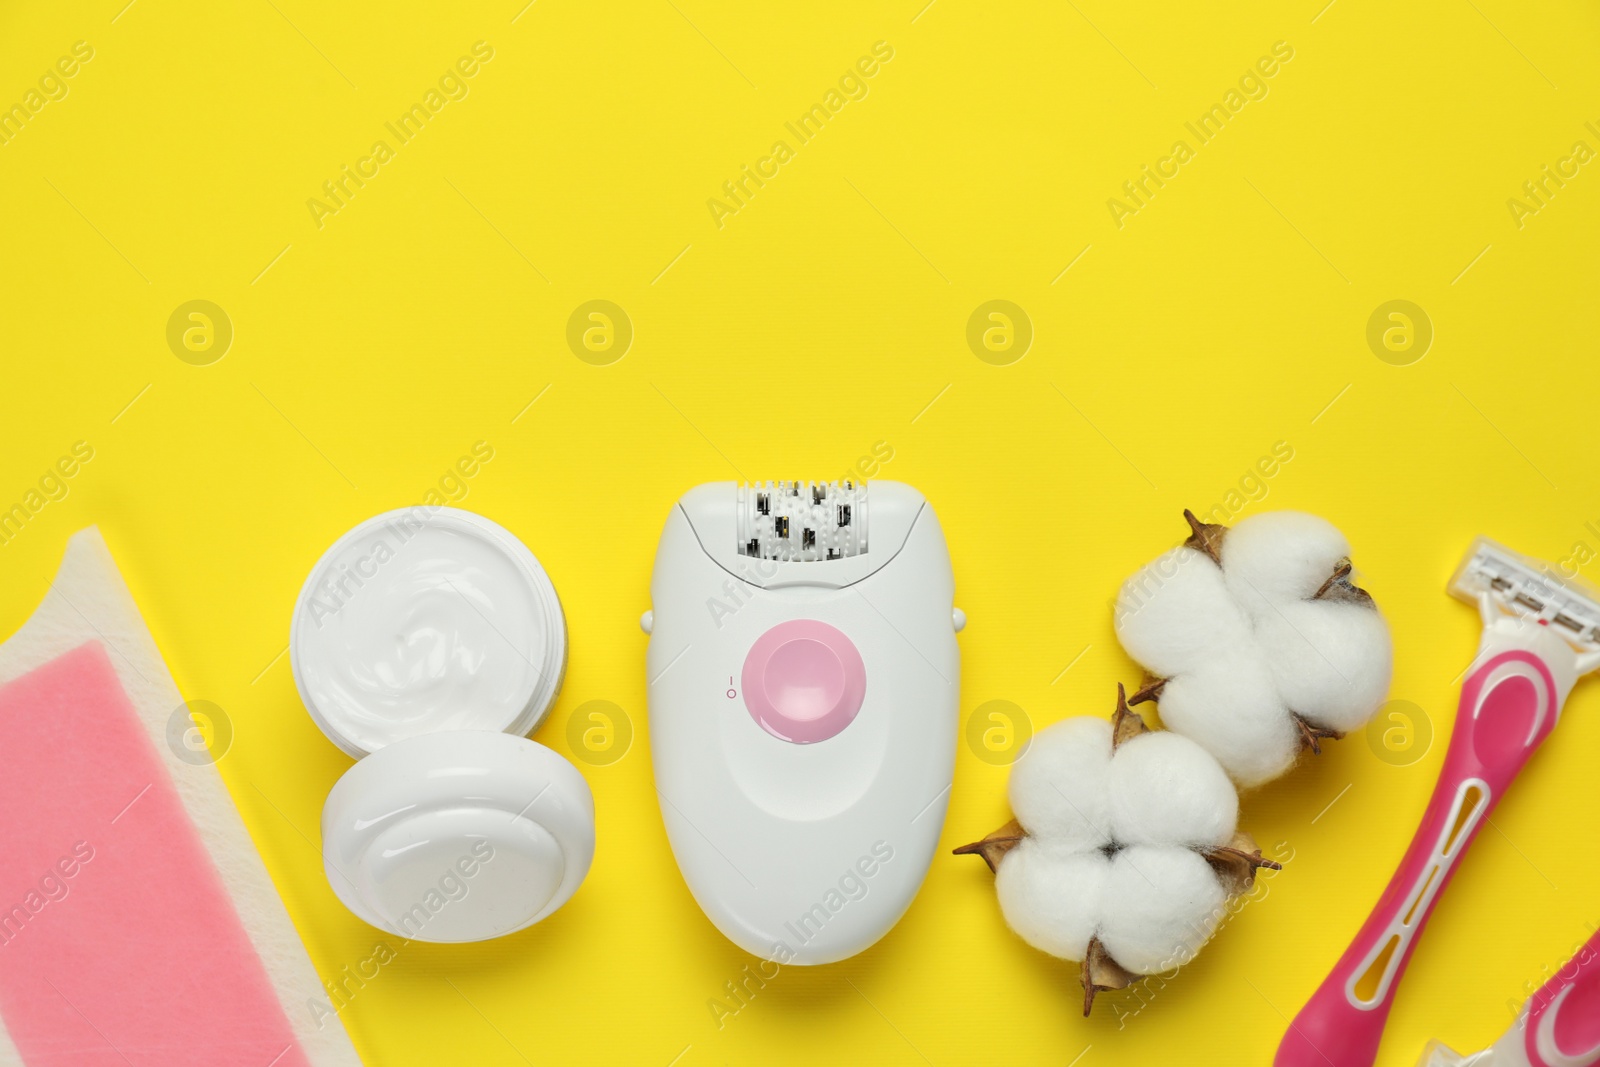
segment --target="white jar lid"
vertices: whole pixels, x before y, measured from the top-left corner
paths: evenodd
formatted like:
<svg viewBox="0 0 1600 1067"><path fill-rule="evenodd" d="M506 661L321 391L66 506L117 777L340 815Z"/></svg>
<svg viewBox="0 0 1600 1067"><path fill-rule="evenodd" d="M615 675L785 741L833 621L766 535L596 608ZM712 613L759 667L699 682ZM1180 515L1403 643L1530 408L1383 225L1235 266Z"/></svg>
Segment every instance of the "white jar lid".
<svg viewBox="0 0 1600 1067"><path fill-rule="evenodd" d="M356 759L402 739L443 731L486 730L526 736L547 716L563 680L568 646L564 618L553 584L536 558L514 535L489 519L461 509L420 505L381 514L354 527L327 550L308 576L295 606L290 639L291 667L300 696L313 719L334 744Z"/></svg>
<svg viewBox="0 0 1600 1067"><path fill-rule="evenodd" d="M579 772L557 753L531 740L499 733L463 731L401 740L359 761L336 782L322 812L324 868L336 895L354 914L376 927L413 940L454 943L485 940L518 931L545 918L571 898L590 868L595 846L593 794Z"/></svg>

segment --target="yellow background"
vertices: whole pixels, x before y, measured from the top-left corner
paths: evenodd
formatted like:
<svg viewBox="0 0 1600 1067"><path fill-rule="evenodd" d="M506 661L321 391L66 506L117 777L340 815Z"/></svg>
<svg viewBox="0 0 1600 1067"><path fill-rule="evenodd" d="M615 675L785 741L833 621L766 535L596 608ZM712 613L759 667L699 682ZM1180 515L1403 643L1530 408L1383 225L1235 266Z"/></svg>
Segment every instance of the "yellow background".
<svg viewBox="0 0 1600 1067"><path fill-rule="evenodd" d="M1442 587L1470 538L1481 531L1546 558L1600 546L1600 486L1593 435L1595 247L1600 181L1592 162L1519 230L1505 203L1600 120L1600 13L1574 0L1534 9L1497 0L1206 5L837 3L788 9L688 0L382 6L99 0L90 5L8 4L0 14L0 104L20 99L78 39L96 54L1 152L0 506L16 502L79 439L96 455L0 554L0 624L9 633L40 599L70 531L100 523L185 695L224 707L237 734L220 767L321 974L334 978L380 939L331 896L315 845L323 796L349 764L303 713L283 651L296 589L321 550L359 519L421 498L480 439L496 450L462 502L515 530L547 565L568 609L573 648L565 692L537 738L567 753L566 720L583 701L612 700L632 718L633 748L611 766L580 765L596 793L601 847L576 899L538 928L483 946L406 946L341 1016L369 1064L935 1062L1262 1063L1388 879L1430 792L1479 625ZM703 919L674 868L651 785L639 617L662 518L683 490L708 479L836 476L882 441L895 453L881 474L920 487L944 520L964 610L962 717L990 699L1018 703L1036 725L1110 710L1114 682L1139 679L1112 636L1108 603L1121 579L1182 535L1181 507L1211 508L1280 440L1295 453L1244 513L1289 506L1323 513L1351 535L1363 580L1391 618L1398 659L1393 691L1432 719L1433 747L1409 767L1388 764L1358 735L1245 800L1243 824L1294 859L1147 1008L1112 996L1084 1021L1074 967L1035 952L1005 930L983 865L946 852L1005 821L1005 772L961 746L942 851L909 915L874 949L841 965L784 972L719 1030L706 1004L749 961ZM1512 1021L1511 1008L1600 921L1593 756L1600 741L1600 687L1591 682L1478 841L1434 919L1398 998L1379 1062L1409 1065L1430 1035L1481 1048ZM495 56L338 214L316 227L306 204L480 39ZM881 39L895 57L720 230L706 204ZM1295 57L1120 230L1106 204L1280 40ZM1009 367L980 362L964 340L972 309L996 297L1024 307L1036 331L1031 351ZM593 367L567 349L567 316L597 297L626 308L636 339L619 363ZM1392 367L1367 348L1368 315L1396 297L1424 307L1437 335L1421 362ZM189 366L166 346L168 316L197 297L224 307L236 336L220 363Z"/></svg>

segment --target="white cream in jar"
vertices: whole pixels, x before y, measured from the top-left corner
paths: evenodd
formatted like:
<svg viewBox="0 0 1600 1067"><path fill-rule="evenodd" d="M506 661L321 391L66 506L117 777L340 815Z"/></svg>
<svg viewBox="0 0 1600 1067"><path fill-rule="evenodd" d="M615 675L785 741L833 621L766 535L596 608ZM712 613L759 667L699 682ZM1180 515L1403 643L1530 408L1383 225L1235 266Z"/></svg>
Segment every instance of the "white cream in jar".
<svg viewBox="0 0 1600 1067"><path fill-rule="evenodd" d="M498 524L462 509L421 505L381 514L358 525L330 547L310 573L295 606L290 642L292 670L303 702L323 732L341 749L357 758L402 738L445 730L487 730L526 735L542 723L561 685L567 644L563 612L550 579L526 545Z"/></svg>

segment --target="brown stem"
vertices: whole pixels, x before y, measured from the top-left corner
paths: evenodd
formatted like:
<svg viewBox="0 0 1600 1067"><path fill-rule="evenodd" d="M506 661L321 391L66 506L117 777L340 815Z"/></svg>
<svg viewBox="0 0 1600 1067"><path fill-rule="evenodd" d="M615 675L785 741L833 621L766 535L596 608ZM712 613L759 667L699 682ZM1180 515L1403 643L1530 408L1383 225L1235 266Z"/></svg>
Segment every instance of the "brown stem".
<svg viewBox="0 0 1600 1067"><path fill-rule="evenodd" d="M1254 840L1246 831L1237 831L1227 845L1204 850L1200 853L1206 859L1220 879L1229 898L1241 895L1252 889L1258 869L1282 870L1282 864L1265 858Z"/></svg>
<svg viewBox="0 0 1600 1067"><path fill-rule="evenodd" d="M1185 546L1205 553L1214 563L1221 564L1220 553L1222 542L1229 528L1220 524L1205 523L1198 519L1191 510L1185 509L1183 514L1192 531L1188 539L1184 542Z"/></svg>
<svg viewBox="0 0 1600 1067"><path fill-rule="evenodd" d="M1158 701L1169 679L1157 678L1146 674L1146 678L1140 689L1135 692L1128 700L1129 706L1135 706L1145 702Z"/></svg>
<svg viewBox="0 0 1600 1067"><path fill-rule="evenodd" d="M1014 819L979 841L954 848L951 853L958 855L975 854L982 856L992 873L997 871L1000 860L1027 836L1019 821Z"/></svg>
<svg viewBox="0 0 1600 1067"><path fill-rule="evenodd" d="M1292 713L1292 717L1301 735L1302 748L1309 748L1316 756L1321 754L1321 740L1338 740L1344 737L1343 732L1317 726L1311 723L1296 713Z"/></svg>
<svg viewBox="0 0 1600 1067"><path fill-rule="evenodd" d="M1080 969L1080 979L1084 992L1084 1017L1089 1016L1096 993L1126 988L1137 977L1117 963L1106 950L1098 938L1092 938Z"/></svg>
<svg viewBox="0 0 1600 1067"><path fill-rule="evenodd" d="M1349 558L1344 558L1337 563L1332 574L1312 598L1338 602L1355 603L1370 608L1375 606L1373 599L1367 592L1354 584L1351 580L1353 565Z"/></svg>
<svg viewBox="0 0 1600 1067"><path fill-rule="evenodd" d="M1113 751L1123 743L1149 731L1148 727L1141 716L1130 709L1124 686L1119 682L1117 686L1118 702L1111 721L1113 730L1112 743Z"/></svg>

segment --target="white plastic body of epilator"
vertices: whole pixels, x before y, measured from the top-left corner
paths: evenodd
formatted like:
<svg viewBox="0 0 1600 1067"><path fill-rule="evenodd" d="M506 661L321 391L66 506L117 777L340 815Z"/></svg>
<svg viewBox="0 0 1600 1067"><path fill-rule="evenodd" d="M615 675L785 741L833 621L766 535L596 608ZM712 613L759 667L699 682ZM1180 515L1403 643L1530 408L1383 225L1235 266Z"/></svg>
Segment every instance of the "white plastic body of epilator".
<svg viewBox="0 0 1600 1067"><path fill-rule="evenodd" d="M879 940L904 914L926 875L941 834L952 779L958 715L959 667L951 565L940 524L920 492L897 482L870 483L871 541L867 553L839 560L782 563L740 556L736 549L735 483L699 485L673 508L662 535L653 578L647 668L650 742L660 806L675 858L696 901L721 932L745 951L782 963L823 964L851 957ZM809 744L783 739L758 723L745 699L746 660L758 639L776 626L806 619L841 632L860 655L866 683L858 714L834 735Z"/></svg>

